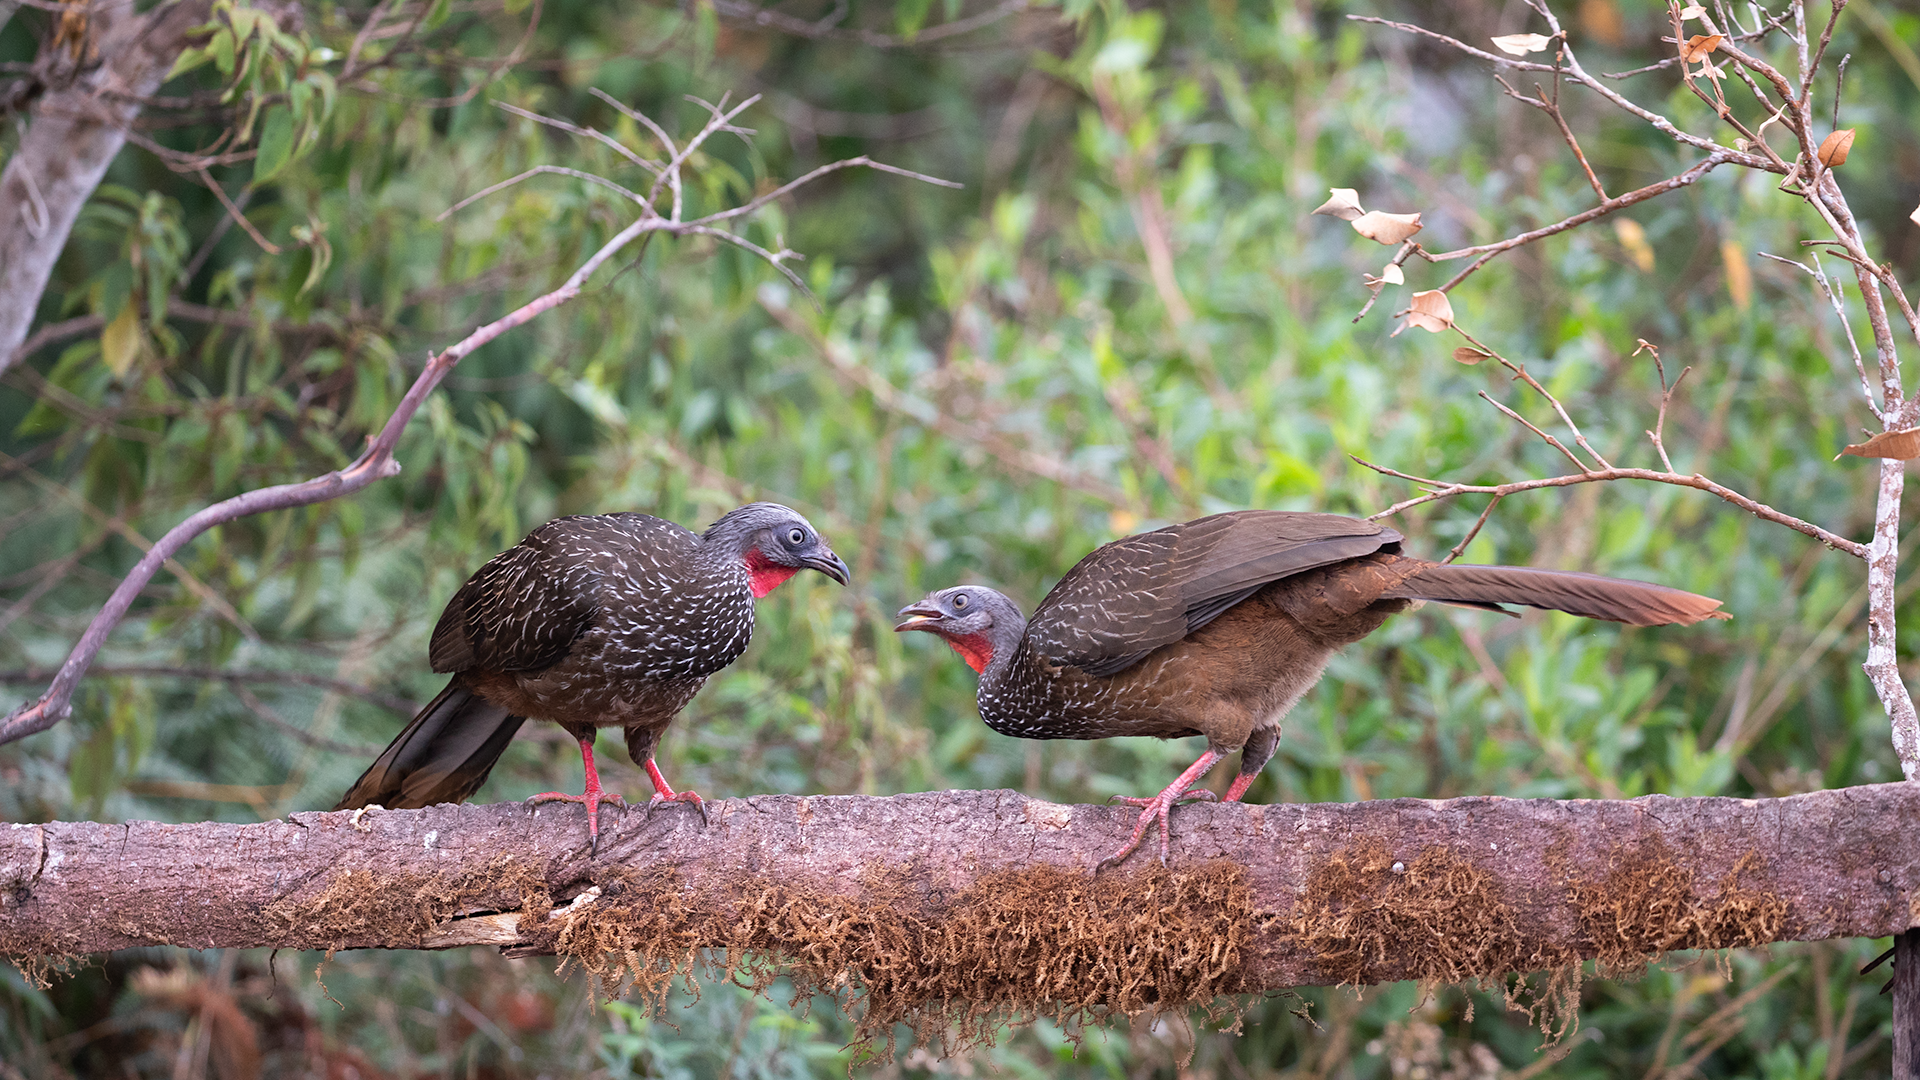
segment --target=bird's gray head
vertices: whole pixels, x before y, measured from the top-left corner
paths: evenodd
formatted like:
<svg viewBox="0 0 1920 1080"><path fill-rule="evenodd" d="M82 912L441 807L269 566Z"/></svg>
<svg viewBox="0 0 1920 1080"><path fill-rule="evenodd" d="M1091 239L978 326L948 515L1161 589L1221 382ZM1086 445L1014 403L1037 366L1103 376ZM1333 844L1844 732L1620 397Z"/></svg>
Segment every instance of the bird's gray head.
<svg viewBox="0 0 1920 1080"><path fill-rule="evenodd" d="M762 502L748 504L727 513L711 525L702 537L703 544L713 545L729 555L737 556L747 568L750 585L756 597L764 596L801 569L816 569L844 586L850 582L850 570L802 515L783 505Z"/></svg>
<svg viewBox="0 0 1920 1080"><path fill-rule="evenodd" d="M895 631L926 631L941 636L974 670L983 672L996 656L1011 652L1024 633L1026 621L1018 606L998 591L981 586L968 585L949 588L930 593L921 600L904 608L898 613Z"/></svg>

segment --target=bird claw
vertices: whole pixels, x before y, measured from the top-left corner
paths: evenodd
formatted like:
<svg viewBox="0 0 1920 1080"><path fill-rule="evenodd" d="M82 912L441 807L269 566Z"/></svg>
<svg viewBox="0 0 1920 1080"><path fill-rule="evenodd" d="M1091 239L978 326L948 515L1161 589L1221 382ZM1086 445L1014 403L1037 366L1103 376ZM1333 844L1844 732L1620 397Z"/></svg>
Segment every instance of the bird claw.
<svg viewBox="0 0 1920 1080"><path fill-rule="evenodd" d="M623 797L616 793L608 793L598 789L597 785L583 794L576 795L557 791L536 794L524 800L530 815L537 809L537 804L545 802L564 802L577 803L586 807L588 815L590 855L597 855L598 825L598 811L601 805L615 805L623 810L630 808Z"/></svg>
<svg viewBox="0 0 1920 1080"><path fill-rule="evenodd" d="M1119 802L1143 808L1129 841L1117 851L1102 859L1094 868L1095 875L1107 867L1121 863L1136 850L1144 839L1149 824L1155 821L1159 823L1160 839L1158 857L1162 867L1167 866L1170 847L1169 812L1173 806L1196 801L1218 801L1218 794L1206 788L1195 787L1175 795L1172 786L1154 797L1110 796L1109 803Z"/></svg>
<svg viewBox="0 0 1920 1080"><path fill-rule="evenodd" d="M710 814L704 799L694 791L684 790L670 795L655 794L648 802L645 809L646 816L650 821L653 810L659 805L671 802L680 802L691 803L699 811L704 825L711 825Z"/></svg>

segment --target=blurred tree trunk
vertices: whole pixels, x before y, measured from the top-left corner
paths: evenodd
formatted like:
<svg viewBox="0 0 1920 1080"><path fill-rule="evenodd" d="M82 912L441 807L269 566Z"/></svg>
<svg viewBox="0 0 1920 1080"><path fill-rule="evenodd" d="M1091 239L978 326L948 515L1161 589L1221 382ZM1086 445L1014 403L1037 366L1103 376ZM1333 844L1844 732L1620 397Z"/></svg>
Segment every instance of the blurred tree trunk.
<svg viewBox="0 0 1920 1080"><path fill-rule="evenodd" d="M178 0L139 14L131 3L81 0L60 16L58 31L42 45L31 87L26 130L0 178L0 372L11 366L32 324L42 293L81 209L126 141L127 130L187 45L190 31L208 20L212 0ZM18 4L0 0L0 26Z"/></svg>

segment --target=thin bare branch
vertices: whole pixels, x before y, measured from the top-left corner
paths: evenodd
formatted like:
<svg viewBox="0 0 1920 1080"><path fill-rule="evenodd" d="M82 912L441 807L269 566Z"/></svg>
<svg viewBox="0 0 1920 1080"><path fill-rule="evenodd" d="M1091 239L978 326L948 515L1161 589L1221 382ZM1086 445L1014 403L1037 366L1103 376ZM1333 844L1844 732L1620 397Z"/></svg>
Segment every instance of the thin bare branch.
<svg viewBox="0 0 1920 1080"><path fill-rule="evenodd" d="M645 128L661 142L670 159L677 155L677 150L671 137L649 116L619 101L596 87L590 87L589 92ZM663 172L665 165L658 165L653 167Z"/></svg>
<svg viewBox="0 0 1920 1080"><path fill-rule="evenodd" d="M1582 461L1567 447L1554 436L1538 427L1510 407L1494 399L1483 390L1478 392L1479 396L1494 406L1497 410L1523 426L1565 456L1574 467L1584 473L1594 471L1587 463Z"/></svg>
<svg viewBox="0 0 1920 1080"><path fill-rule="evenodd" d="M280 247L267 240L227 195L221 185L211 176L206 167L203 166L195 170L205 186L215 194L231 219L237 224L266 252L277 255L283 251Z"/></svg>
<svg viewBox="0 0 1920 1080"><path fill-rule="evenodd" d="M1430 263L1480 256L1475 263L1439 288L1448 292L1495 255L1568 230L1660 195L1689 186L1716 167L1753 157L1729 150L1711 154L1679 174L1613 198L1601 204L1557 222L1492 243L1435 253L1416 247L1416 254Z"/></svg>
<svg viewBox="0 0 1920 1080"><path fill-rule="evenodd" d="M766 205L823 176L847 168L864 167L951 189L964 189L964 184L881 163L864 155L820 166L801 177L756 197L748 203L696 219L695 224L711 225L755 212Z"/></svg>
<svg viewBox="0 0 1920 1080"><path fill-rule="evenodd" d="M1819 541L1829 547L1863 559L1869 555L1867 546L1775 509L1695 473L1690 475L1649 469L1619 467L1494 485L1469 485L1412 477L1350 455L1356 463L1380 473L1432 486L1433 490L1394 504L1386 509L1369 516L1369 520L1382 519L1426 503L1467 494L1481 494L1504 497L1521 492L1616 480L1643 480L1690 488L1710 493L1760 518L1792 529Z"/></svg>
<svg viewBox="0 0 1920 1080"><path fill-rule="evenodd" d="M618 193L640 206L648 207L644 197L609 179L583 171L559 166L538 165L508 179L498 182L460 200L435 217L435 222L443 222L462 209L490 195L518 184L536 175L550 174L566 176L603 186Z"/></svg>
<svg viewBox="0 0 1920 1080"><path fill-rule="evenodd" d="M1502 496L1492 497L1474 524L1441 562L1450 563L1461 556L1482 529L1501 500Z"/></svg>
<svg viewBox="0 0 1920 1080"><path fill-rule="evenodd" d="M506 102L492 101L495 106L509 113L580 137L592 139L610 148L633 164L657 176L663 168L661 164L643 157L617 139L590 127L585 127L530 111Z"/></svg>
<svg viewBox="0 0 1920 1080"><path fill-rule="evenodd" d="M1850 349L1853 361L1860 379L1865 400L1875 417L1883 421L1887 418L1876 400L1858 343L1853 333L1837 284L1830 281L1819 266L1816 254L1813 266L1765 252L1759 252L1761 257L1801 269L1815 280L1828 298L1840 321L1843 334Z"/></svg>

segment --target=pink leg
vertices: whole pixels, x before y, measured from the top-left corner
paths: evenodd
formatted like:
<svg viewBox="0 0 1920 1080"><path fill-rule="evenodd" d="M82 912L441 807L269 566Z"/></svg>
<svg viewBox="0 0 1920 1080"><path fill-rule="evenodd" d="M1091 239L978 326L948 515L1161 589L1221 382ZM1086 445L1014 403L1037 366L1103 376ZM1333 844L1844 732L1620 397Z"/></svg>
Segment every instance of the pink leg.
<svg viewBox="0 0 1920 1080"><path fill-rule="evenodd" d="M1095 873L1111 865L1117 865L1138 848L1150 824L1157 820L1161 831L1160 862L1165 866L1169 850L1169 833L1168 814L1173 805L1187 801L1211 801L1217 798L1211 790L1188 787L1207 773L1226 753L1210 747L1206 753L1166 788L1151 798L1117 797L1113 800L1144 807L1128 843L1095 866Z"/></svg>
<svg viewBox="0 0 1920 1080"><path fill-rule="evenodd" d="M582 795L574 795L557 791L537 794L528 798L526 802L531 805L543 802L558 801L580 803L587 808L589 824L590 850L597 852L597 813L602 802L625 806L623 798L617 793L610 794L603 791L594 762L592 747L594 735L590 734L579 739L585 777L584 790Z"/></svg>
<svg viewBox="0 0 1920 1080"><path fill-rule="evenodd" d="M1243 773L1235 777L1223 801L1228 802L1238 802L1258 777L1258 773L1249 774Z"/></svg>
<svg viewBox="0 0 1920 1080"><path fill-rule="evenodd" d="M661 804L671 802L685 802L693 804L699 811L705 824L711 824L708 811L701 796L690 790L675 793L658 769L654 760L650 756L644 765L656 790L656 794L649 801L647 811L649 817L655 807Z"/></svg>

